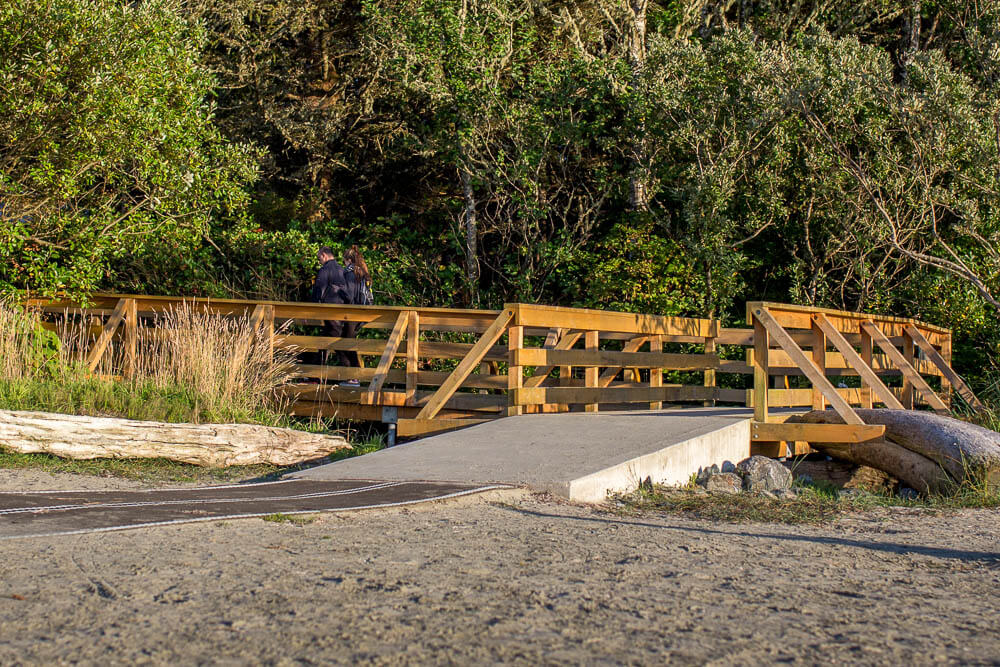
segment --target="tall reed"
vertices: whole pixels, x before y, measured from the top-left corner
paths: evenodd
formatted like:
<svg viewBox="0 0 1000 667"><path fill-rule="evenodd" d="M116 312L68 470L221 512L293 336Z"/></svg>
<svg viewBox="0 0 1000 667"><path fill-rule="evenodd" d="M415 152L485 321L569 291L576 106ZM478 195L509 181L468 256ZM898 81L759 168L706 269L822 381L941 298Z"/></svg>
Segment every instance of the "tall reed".
<svg viewBox="0 0 1000 667"><path fill-rule="evenodd" d="M47 368L46 360L50 359L52 354L57 354L58 343L43 332L36 314L7 299L0 299L0 380L6 381L37 377ZM46 339L50 343L46 347Z"/></svg>
<svg viewBox="0 0 1000 667"><path fill-rule="evenodd" d="M229 408L251 413L266 410L280 411L284 405L278 389L292 377L294 357L285 351L272 352L269 332L253 326L247 317L225 318L197 310L189 304L183 304L158 317L154 325L140 329L138 364L134 381L150 382L161 388L182 387L191 391L211 409Z"/></svg>
<svg viewBox="0 0 1000 667"><path fill-rule="evenodd" d="M106 415L163 421L241 421L274 424L290 424L283 415L285 404L279 389L293 375L293 356L283 350L272 354L268 332L252 326L247 317L224 318L196 310L186 303L156 318L148 327L139 327L138 358L132 373L123 376L123 347L113 341L96 373L90 373L82 362L95 335L94 321L69 315L59 319L53 331L44 329L40 315L9 301L0 301L0 408Z"/></svg>

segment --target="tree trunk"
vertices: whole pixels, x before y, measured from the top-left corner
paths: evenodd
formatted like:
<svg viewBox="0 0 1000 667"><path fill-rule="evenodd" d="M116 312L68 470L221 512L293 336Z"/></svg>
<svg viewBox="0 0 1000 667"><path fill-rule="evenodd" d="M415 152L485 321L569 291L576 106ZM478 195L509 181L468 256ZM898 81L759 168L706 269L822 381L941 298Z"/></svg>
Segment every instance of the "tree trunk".
<svg viewBox="0 0 1000 667"><path fill-rule="evenodd" d="M856 409L857 413L866 424L882 424L886 426L885 438L893 444L921 457L948 474L955 480L977 479L985 481L991 486L1000 485L1000 433L952 418L921 411L874 409ZM894 470L892 466L903 465L901 455L886 453L894 448L878 441L850 447L871 449L873 460L866 463L908 482L900 470ZM832 410L812 412L792 418L788 421L812 423L843 423L842 419ZM818 448L832 450L837 448L846 449L844 445L816 444ZM917 462L907 458L907 465L916 466Z"/></svg>
<svg viewBox="0 0 1000 667"><path fill-rule="evenodd" d="M925 493L943 493L954 487L954 482L941 467L929 459L887 440L877 440L868 442L850 444L840 443L810 443L811 446L822 451L830 456L859 465L875 468L895 477L916 490Z"/></svg>
<svg viewBox="0 0 1000 667"><path fill-rule="evenodd" d="M632 210L643 211L648 210L649 166L649 151L645 128L645 95L643 91L645 75L646 49L646 20L648 0L622 0L626 5L628 24L626 30L628 61L630 72L630 91L634 100L638 100L638 111L640 115L635 124L634 133L630 141L630 206Z"/></svg>
<svg viewBox="0 0 1000 667"><path fill-rule="evenodd" d="M478 257L478 224L475 197L471 175L468 169L463 166L459 168L464 203L463 218L463 230L465 235L467 279L470 293L470 305L476 305L478 301L478 287L480 276L480 267Z"/></svg>
<svg viewBox="0 0 1000 667"><path fill-rule="evenodd" d="M904 22L905 31L902 57L900 58L902 70L902 81L904 86L909 86L909 75L908 68L913 61L919 49L919 45L922 13L922 0L912 0L910 12L907 18Z"/></svg>
<svg viewBox="0 0 1000 667"><path fill-rule="evenodd" d="M0 411L0 448L19 453L44 453L70 459L125 458L160 458L212 467L261 464L290 465L323 457L338 450L350 448L345 438L257 425L233 424L176 424L108 418L19 411Z"/></svg>

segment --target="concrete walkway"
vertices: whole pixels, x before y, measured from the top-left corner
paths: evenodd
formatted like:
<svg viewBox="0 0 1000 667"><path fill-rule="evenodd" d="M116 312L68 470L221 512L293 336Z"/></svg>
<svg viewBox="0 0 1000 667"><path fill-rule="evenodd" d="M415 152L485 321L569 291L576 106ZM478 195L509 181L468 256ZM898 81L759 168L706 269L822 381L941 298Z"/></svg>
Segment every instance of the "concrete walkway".
<svg viewBox="0 0 1000 667"><path fill-rule="evenodd" d="M524 486L583 502L603 501L609 491L633 490L646 476L659 483L673 484L686 482L700 467L742 460L749 455L751 410L744 408L694 408L651 411L545 414L505 418L296 473L294 477L318 480L423 480L481 484L500 483Z"/></svg>

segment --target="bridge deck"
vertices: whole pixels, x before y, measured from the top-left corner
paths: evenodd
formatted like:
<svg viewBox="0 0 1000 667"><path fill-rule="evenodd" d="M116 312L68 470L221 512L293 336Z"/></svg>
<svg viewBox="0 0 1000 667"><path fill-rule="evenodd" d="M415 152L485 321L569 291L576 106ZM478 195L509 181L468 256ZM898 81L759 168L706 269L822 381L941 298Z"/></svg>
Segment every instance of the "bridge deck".
<svg viewBox="0 0 1000 667"><path fill-rule="evenodd" d="M684 483L701 468L727 461L734 463L748 457L752 410L744 408L701 408L592 413L527 415L496 420L461 430L441 434L358 457L302 471L294 476L311 480L342 481L376 479L393 480L463 481L476 484L506 483L546 491L577 501L596 502L603 500L608 491L632 490L647 477L658 483L673 484Z"/></svg>

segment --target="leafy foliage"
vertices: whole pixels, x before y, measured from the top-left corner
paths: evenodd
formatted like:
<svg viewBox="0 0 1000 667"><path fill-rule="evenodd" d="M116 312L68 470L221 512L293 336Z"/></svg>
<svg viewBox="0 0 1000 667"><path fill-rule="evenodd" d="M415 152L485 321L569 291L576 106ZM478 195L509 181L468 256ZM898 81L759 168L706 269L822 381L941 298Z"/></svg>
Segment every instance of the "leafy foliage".
<svg viewBox="0 0 1000 667"><path fill-rule="evenodd" d="M200 244L214 217L240 210L247 200L242 185L254 177L254 152L248 145L226 143L213 123L210 102L214 81L200 62L201 31L185 22L169 2L151 1L128 7L109 0L27 0L0 6L0 261L0 285L32 288L49 293L62 289L77 293L93 289L113 275L115 262L151 246L159 252L180 254Z"/></svg>
<svg viewBox="0 0 1000 667"><path fill-rule="evenodd" d="M955 355L973 374L989 367L998 350L1000 147L1000 1L796 0L540 1L518 0L218 0L148 0L125 9L99 0L30 1L0 10L0 187L5 225L0 235L5 284L47 289L94 287L192 294L304 299L318 244L366 249L378 302L489 306L520 300L739 319L744 300L760 298L919 316L954 328L960 336Z"/></svg>

